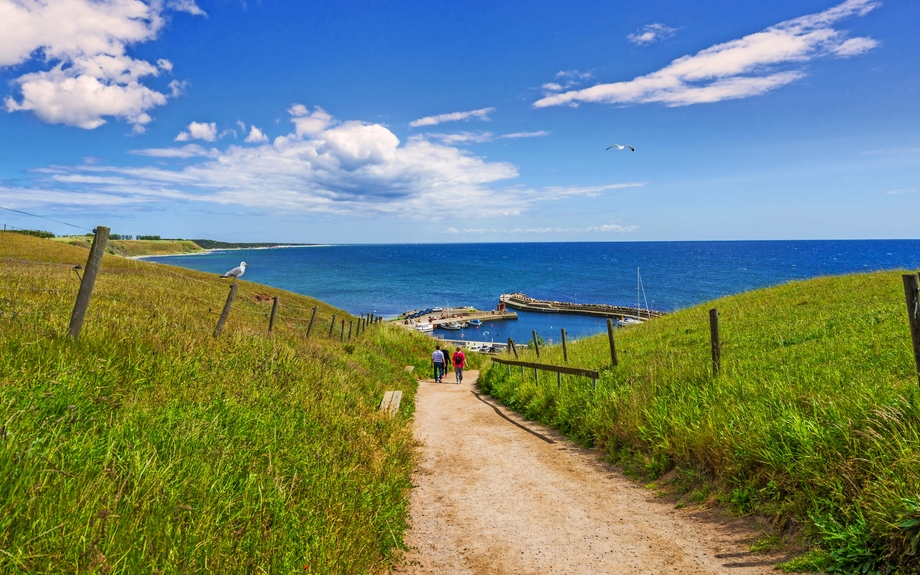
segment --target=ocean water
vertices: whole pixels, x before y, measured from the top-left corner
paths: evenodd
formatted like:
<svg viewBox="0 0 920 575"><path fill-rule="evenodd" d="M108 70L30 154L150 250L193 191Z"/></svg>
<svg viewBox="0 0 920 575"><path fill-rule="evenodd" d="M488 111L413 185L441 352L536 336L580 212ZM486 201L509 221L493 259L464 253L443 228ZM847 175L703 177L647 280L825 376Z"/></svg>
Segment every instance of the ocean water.
<svg viewBox="0 0 920 575"><path fill-rule="evenodd" d="M245 279L318 298L356 315L371 312L392 318L407 310L441 307L471 306L486 310L495 308L500 294L515 291L540 299L636 306L638 296L641 306L664 311L673 311L727 295L811 277L888 269L920 269L920 240L852 240L844 241L765 241L661 242L341 245L271 249L218 251L205 255L146 258L155 261L220 274L246 261ZM561 327L573 339L605 331L605 320L565 314L519 313L519 320L487 323L480 328L454 332L435 332L448 338L485 341L527 340L534 329L546 340L558 341ZM637 269L645 292L637 290Z"/></svg>

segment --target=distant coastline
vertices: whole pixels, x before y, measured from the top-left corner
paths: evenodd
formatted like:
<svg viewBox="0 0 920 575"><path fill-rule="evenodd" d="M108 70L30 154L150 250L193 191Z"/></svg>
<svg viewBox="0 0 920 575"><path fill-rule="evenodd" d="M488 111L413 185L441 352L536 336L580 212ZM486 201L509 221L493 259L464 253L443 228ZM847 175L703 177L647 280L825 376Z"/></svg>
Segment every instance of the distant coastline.
<svg viewBox="0 0 920 575"><path fill-rule="evenodd" d="M182 253L160 254L151 254L134 256L130 256L129 259L141 260L151 258L175 257L186 256L197 256L230 251L249 250L266 250L288 248L301 248L328 247L330 244L279 244L275 245L263 245L247 247L232 247L204 248L200 251Z"/></svg>

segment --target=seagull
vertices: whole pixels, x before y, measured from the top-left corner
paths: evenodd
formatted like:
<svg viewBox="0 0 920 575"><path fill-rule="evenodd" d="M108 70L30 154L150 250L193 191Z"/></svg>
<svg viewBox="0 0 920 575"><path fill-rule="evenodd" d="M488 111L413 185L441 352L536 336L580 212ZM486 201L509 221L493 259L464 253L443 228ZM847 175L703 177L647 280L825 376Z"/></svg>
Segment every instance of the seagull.
<svg viewBox="0 0 920 575"><path fill-rule="evenodd" d="M615 144L606 148L605 151L615 147L619 150L624 150L622 149L629 148L632 152L636 152L635 151L634 147L630 145L625 145Z"/></svg>
<svg viewBox="0 0 920 575"><path fill-rule="evenodd" d="M226 278L231 278L236 279L240 277L244 274L246 266L247 266L246 262L241 262L240 266L237 267L227 272L219 277Z"/></svg>

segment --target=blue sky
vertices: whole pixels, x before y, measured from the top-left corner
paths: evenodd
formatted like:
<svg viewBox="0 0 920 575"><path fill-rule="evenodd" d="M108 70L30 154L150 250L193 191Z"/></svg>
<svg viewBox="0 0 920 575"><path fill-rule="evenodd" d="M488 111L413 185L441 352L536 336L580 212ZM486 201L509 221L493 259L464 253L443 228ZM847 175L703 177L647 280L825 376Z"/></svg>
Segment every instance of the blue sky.
<svg viewBox="0 0 920 575"><path fill-rule="evenodd" d="M0 0L0 206L85 226L108 225L116 233L249 241L350 242L615 241L738 239L917 238L920 228L920 45L912 34L920 16L920 3L906 0L629 2L353 2L191 0ZM66 226L0 209L0 222L67 233ZM631 144L637 151L604 149L614 143Z"/></svg>

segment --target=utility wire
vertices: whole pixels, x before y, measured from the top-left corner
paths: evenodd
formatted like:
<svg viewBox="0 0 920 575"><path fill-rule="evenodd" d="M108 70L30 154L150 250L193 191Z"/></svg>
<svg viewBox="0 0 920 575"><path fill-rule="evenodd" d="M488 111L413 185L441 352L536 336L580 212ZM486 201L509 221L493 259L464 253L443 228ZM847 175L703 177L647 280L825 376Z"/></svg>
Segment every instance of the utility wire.
<svg viewBox="0 0 920 575"><path fill-rule="evenodd" d="M90 231L89 228L72 224L51 218L30 213L19 210L3 207L5 206L0 206L0 209L21 214L46 220L65 225L84 231Z"/></svg>

